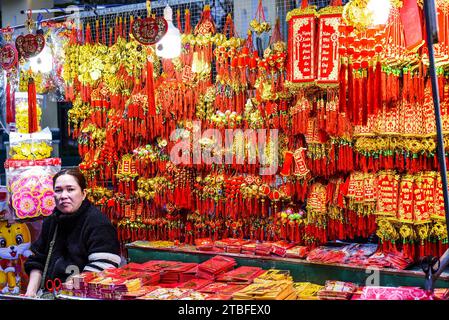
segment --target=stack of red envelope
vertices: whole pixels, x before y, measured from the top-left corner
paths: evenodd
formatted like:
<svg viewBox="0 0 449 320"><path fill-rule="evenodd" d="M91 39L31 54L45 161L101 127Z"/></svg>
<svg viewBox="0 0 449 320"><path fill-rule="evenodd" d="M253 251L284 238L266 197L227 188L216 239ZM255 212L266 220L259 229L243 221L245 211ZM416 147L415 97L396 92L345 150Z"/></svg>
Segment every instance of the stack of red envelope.
<svg viewBox="0 0 449 320"><path fill-rule="evenodd" d="M88 285L89 281L90 281L97 277L97 273L93 272L84 272L77 275L74 275L71 279L71 280L63 284L63 289L69 291L73 292L74 296L81 297L87 297L89 288Z"/></svg>
<svg viewBox="0 0 449 320"><path fill-rule="evenodd" d="M324 300L349 300L357 289L357 285L349 282L335 281L326 281L324 288L318 292L319 299Z"/></svg>
<svg viewBox="0 0 449 320"><path fill-rule="evenodd" d="M139 277L142 281L142 285L145 286L154 286L158 284L160 282L161 276L160 272L141 272L139 275Z"/></svg>
<svg viewBox="0 0 449 320"><path fill-rule="evenodd" d="M204 251L213 251L214 249L214 243L211 238L200 238L195 240L195 245L197 249L197 250Z"/></svg>
<svg viewBox="0 0 449 320"><path fill-rule="evenodd" d="M286 255L287 250L293 247L295 244L287 242L283 240L284 241L278 241L273 243L272 246L271 252L275 255L283 257L287 256Z"/></svg>
<svg viewBox="0 0 449 320"><path fill-rule="evenodd" d="M198 290L199 292L211 294L218 294L228 296L231 298L233 293L234 293L241 290L247 286L247 284L230 284L223 282L214 282Z"/></svg>
<svg viewBox="0 0 449 320"><path fill-rule="evenodd" d="M375 252L367 261L368 266L373 266L382 267L403 270L414 262L400 252L392 252L388 253L380 252Z"/></svg>
<svg viewBox="0 0 449 320"><path fill-rule="evenodd" d="M219 256L214 256L214 257L198 265L197 277L200 278L212 280L215 280L217 276L228 271L232 270L236 263L234 259L229 257Z"/></svg>
<svg viewBox="0 0 449 320"><path fill-rule="evenodd" d="M196 265L190 269L185 271L180 274L180 282L185 282L196 278L196 274L198 270L198 265Z"/></svg>
<svg viewBox="0 0 449 320"><path fill-rule="evenodd" d="M191 280L190 280L178 285L177 288L184 289L189 289L198 291L200 289L212 283L212 281L205 279L193 279Z"/></svg>
<svg viewBox="0 0 449 320"><path fill-rule="evenodd" d="M125 293L122 296L122 300L133 300L145 295L146 294L159 288L158 286L144 286L138 290Z"/></svg>
<svg viewBox="0 0 449 320"><path fill-rule="evenodd" d="M265 256L269 256L271 254L272 248L272 242L263 242L261 243L257 243L255 253L257 255Z"/></svg>
<svg viewBox="0 0 449 320"><path fill-rule="evenodd" d="M226 248L229 244L234 242L238 240L239 239L229 238L223 238L223 239L215 241L214 244L215 247L224 251L226 250Z"/></svg>
<svg viewBox="0 0 449 320"><path fill-rule="evenodd" d="M182 262L171 261L159 260L151 260L143 264L144 268L145 266L145 271L155 271L160 272L166 269L167 268L179 265L180 264L182 264Z"/></svg>
<svg viewBox="0 0 449 320"><path fill-rule="evenodd" d="M253 283L254 279L256 278L264 272L264 270L258 267L241 266L235 269L225 273L217 277L217 281L229 282L239 284L244 284L244 283L248 284Z"/></svg>
<svg viewBox="0 0 449 320"><path fill-rule="evenodd" d="M132 262L130 263L125 265L120 268L120 269L130 271L140 272L144 272L147 270L144 264L141 264Z"/></svg>
<svg viewBox="0 0 449 320"><path fill-rule="evenodd" d="M378 245L376 244L358 244L356 245L355 245L349 250L350 256L346 263L347 264L355 266L365 266L367 263L367 259L377 251Z"/></svg>
<svg viewBox="0 0 449 320"><path fill-rule="evenodd" d="M289 258L299 258L303 259L306 258L310 250L307 246L295 246L286 250L286 254L285 256Z"/></svg>
<svg viewBox="0 0 449 320"><path fill-rule="evenodd" d="M307 261L314 262L331 263L340 264L344 264L347 259L348 259L349 255L346 251L336 248L319 247L314 249L308 254Z"/></svg>
<svg viewBox="0 0 449 320"><path fill-rule="evenodd" d="M242 245L241 253L243 254L254 255L255 253L257 244L255 242L252 242Z"/></svg>
<svg viewBox="0 0 449 320"><path fill-rule="evenodd" d="M179 283L181 279L181 274L184 272L188 271L197 266L197 264L195 263L181 263L181 262L176 265L170 266L166 268L165 267L161 273L161 277L160 282L163 283Z"/></svg>

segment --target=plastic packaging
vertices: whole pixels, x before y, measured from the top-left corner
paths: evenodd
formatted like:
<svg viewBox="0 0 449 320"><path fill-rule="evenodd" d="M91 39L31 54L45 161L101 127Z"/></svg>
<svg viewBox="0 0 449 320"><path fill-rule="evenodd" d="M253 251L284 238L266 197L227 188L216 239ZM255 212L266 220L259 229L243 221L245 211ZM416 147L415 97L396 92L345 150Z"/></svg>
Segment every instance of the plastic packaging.
<svg viewBox="0 0 449 320"><path fill-rule="evenodd" d="M28 126L28 92L15 92L16 122L16 128L17 132L22 133L29 133ZM42 130L41 129L40 125L42 113L43 97L42 95L36 95L36 105L38 121L38 131Z"/></svg>
<svg viewBox="0 0 449 320"><path fill-rule="evenodd" d="M61 159L57 158L51 158L43 160L16 160L8 159L5 163L7 187L11 195L11 204L18 219L33 218L40 216L48 216L52 213L55 206L52 177L61 169Z"/></svg>
<svg viewBox="0 0 449 320"><path fill-rule="evenodd" d="M18 160L40 160L50 158L53 150L52 145L52 134L48 127L41 131L30 134L21 133L13 132L10 133L10 144L9 154L11 159Z"/></svg>

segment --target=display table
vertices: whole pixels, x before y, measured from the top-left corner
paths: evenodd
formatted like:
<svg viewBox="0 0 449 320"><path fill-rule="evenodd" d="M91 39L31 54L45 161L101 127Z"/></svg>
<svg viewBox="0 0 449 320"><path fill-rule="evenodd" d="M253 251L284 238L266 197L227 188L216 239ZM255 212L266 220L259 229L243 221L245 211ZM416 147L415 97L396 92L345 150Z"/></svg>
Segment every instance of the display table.
<svg viewBox="0 0 449 320"><path fill-rule="evenodd" d="M199 251L195 250L194 247L178 247L162 248L148 247L144 241L137 241L126 245L130 262L142 263L151 260L167 260L187 262L201 263L218 254L233 257L239 266L256 266L265 269L275 268L280 269L289 270L295 282L310 282L323 285L326 280L336 280L352 282L362 285L370 285L391 286L395 287L404 286L411 286L424 287L424 273L417 267L411 270L379 269L368 269L364 267L353 266L337 264L327 264L312 262L300 259L285 258L272 256L260 256L219 252ZM449 288L449 273L443 272L442 276L435 282L435 287ZM372 281L376 273L379 277L379 282Z"/></svg>

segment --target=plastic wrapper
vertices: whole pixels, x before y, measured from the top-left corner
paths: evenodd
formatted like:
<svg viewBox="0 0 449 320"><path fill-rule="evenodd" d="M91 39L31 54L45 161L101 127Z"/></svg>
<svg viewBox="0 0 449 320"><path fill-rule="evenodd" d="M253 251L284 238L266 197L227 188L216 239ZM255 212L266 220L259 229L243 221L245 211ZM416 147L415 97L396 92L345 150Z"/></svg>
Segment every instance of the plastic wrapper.
<svg viewBox="0 0 449 320"><path fill-rule="evenodd" d="M52 145L52 134L48 127L43 130L32 134L27 134L12 132L10 133L9 152L10 158L14 160L40 160L50 158L53 150Z"/></svg>
<svg viewBox="0 0 449 320"><path fill-rule="evenodd" d="M349 300L356 291L358 287L356 284L348 282L338 281L328 280L330 281L326 281L324 288L318 292L318 297L322 300Z"/></svg>
<svg viewBox="0 0 449 320"><path fill-rule="evenodd" d="M307 246L295 246L286 250L286 254L285 256L289 258L299 258L303 259L306 258L310 250Z"/></svg>
<svg viewBox="0 0 449 320"><path fill-rule="evenodd" d="M414 287L389 287L371 286L362 288L360 296L352 300L428 300L432 297L424 290L420 288Z"/></svg>
<svg viewBox="0 0 449 320"><path fill-rule="evenodd" d="M53 186L53 177L61 168L61 159L57 158L52 158L43 160L16 160L8 159L5 163L7 187L11 195L10 201L16 217L20 219L31 218L35 218L41 216L48 216L52 214L55 204Z"/></svg>
<svg viewBox="0 0 449 320"><path fill-rule="evenodd" d="M319 247L314 249L308 254L307 261L312 262L331 263L340 264L344 264L349 257L349 253L345 250L341 248L327 247Z"/></svg>
<svg viewBox="0 0 449 320"><path fill-rule="evenodd" d="M28 126L28 92L16 92L15 95L16 128L17 132L22 133L29 133ZM38 131L42 130L41 129L40 125L42 113L43 97L42 95L36 95L36 106L38 125Z"/></svg>

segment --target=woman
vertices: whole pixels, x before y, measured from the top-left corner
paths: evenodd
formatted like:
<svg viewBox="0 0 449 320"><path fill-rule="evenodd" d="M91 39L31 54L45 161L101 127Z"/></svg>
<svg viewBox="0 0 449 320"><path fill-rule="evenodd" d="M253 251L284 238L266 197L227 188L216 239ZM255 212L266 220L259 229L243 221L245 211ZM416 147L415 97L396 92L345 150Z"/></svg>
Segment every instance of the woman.
<svg viewBox="0 0 449 320"><path fill-rule="evenodd" d="M66 169L57 173L53 179L56 207L53 214L44 220L41 233L36 242L31 245L32 254L25 263L25 272L30 275L26 296L34 297L40 288L49 249L56 230L56 235L46 274L45 279L54 279L58 278L63 282L73 273L88 271L101 271L107 268L118 267L121 261L119 254L120 250L116 230L107 217L102 214L86 197L86 181L79 169Z"/></svg>

